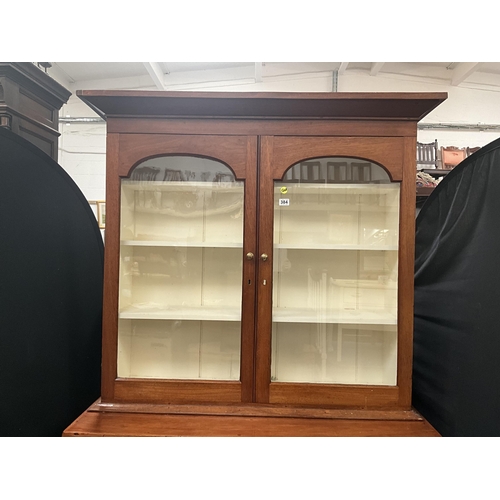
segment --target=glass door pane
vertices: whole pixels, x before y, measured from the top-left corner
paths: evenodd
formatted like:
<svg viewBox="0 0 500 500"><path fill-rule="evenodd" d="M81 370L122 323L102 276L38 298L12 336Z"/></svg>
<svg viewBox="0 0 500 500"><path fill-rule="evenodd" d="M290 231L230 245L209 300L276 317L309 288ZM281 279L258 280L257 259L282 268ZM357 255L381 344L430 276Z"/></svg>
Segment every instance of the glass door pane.
<svg viewBox="0 0 500 500"><path fill-rule="evenodd" d="M130 178L121 180L120 268L118 354L118 377L213 380L240 380L240 368L243 216L244 183L236 181L228 167L218 161L188 156L165 156L143 162L132 171Z"/></svg>
<svg viewBox="0 0 500 500"><path fill-rule="evenodd" d="M293 165L274 187L274 237L272 354L271 381L346 384L396 385L397 359L397 291L398 269L399 185L391 182L385 170L376 164L352 158L321 158Z"/></svg>

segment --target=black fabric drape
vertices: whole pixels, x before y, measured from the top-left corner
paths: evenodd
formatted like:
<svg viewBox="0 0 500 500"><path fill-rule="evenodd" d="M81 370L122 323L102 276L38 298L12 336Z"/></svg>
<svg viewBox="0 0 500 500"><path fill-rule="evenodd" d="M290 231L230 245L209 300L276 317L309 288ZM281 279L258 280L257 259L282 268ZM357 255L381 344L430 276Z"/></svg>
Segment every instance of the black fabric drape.
<svg viewBox="0 0 500 500"><path fill-rule="evenodd" d="M476 152L451 171L430 196L417 217L416 228L414 358L413 381L413 405L444 436L500 436L500 138Z"/></svg>
<svg viewBox="0 0 500 500"><path fill-rule="evenodd" d="M0 128L0 436L60 436L64 429L100 395L100 382L103 257L103 242L94 214L78 187L56 162L29 142L7 130Z"/></svg>

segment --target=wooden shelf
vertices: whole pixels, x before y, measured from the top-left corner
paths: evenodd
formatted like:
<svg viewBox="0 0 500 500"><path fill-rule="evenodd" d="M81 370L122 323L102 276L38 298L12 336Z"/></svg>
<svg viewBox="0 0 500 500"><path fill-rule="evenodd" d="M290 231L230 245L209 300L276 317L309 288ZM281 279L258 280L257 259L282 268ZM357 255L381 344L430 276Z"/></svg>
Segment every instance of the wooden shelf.
<svg viewBox="0 0 500 500"><path fill-rule="evenodd" d="M366 309L360 310L330 309L324 311L302 308L273 308L273 319L275 323L317 323L340 324L381 325L397 325L397 316L386 311L371 311Z"/></svg>
<svg viewBox="0 0 500 500"><path fill-rule="evenodd" d="M449 169L422 169L421 171L432 176L436 177L440 177L445 176L451 172L451 170Z"/></svg>
<svg viewBox="0 0 500 500"><path fill-rule="evenodd" d="M182 219L204 218L228 214L237 210L241 210L243 207L242 201L238 201L232 204L216 208L203 208L186 210L182 210L171 208L159 208L137 207L134 210L135 213L156 215L163 215L184 218Z"/></svg>
<svg viewBox="0 0 500 500"><path fill-rule="evenodd" d="M423 196L427 197L428 196L434 191L435 187L417 187L417 191L416 192L417 196Z"/></svg>
<svg viewBox="0 0 500 500"><path fill-rule="evenodd" d="M334 284L338 286L349 288L366 289L393 289L393 290L397 289L397 282L388 280L387 282L380 282L377 280L366 280L344 279L334 279Z"/></svg>
<svg viewBox="0 0 500 500"><path fill-rule="evenodd" d="M338 250L371 251L397 251L399 246L395 245L375 246L352 244L327 244L305 243L277 243L273 246L277 249L292 249L315 250Z"/></svg>
<svg viewBox="0 0 500 500"><path fill-rule="evenodd" d="M188 247L211 248L235 248L242 249L243 245L242 243L234 242L211 242L189 241L153 240L123 240L119 243L123 246L159 247Z"/></svg>
<svg viewBox="0 0 500 500"><path fill-rule="evenodd" d="M324 312L305 308L273 308L273 319L275 323L313 323L379 325L397 325L397 320L396 314L391 314L386 311L352 310L330 309ZM234 307L188 306L182 306L165 308L153 307L128 307L121 310L119 314L119 319L156 320L179 320L202 321L241 321L241 309Z"/></svg>
<svg viewBox="0 0 500 500"><path fill-rule="evenodd" d="M147 240L123 240L119 243L124 246L151 247L182 247L215 248L233 248L242 249L244 244L233 242L210 242L188 241L179 241ZM376 246L352 244L327 244L305 243L276 243L273 248L280 249L324 250L340 250L363 251L397 251L399 246L395 245Z"/></svg>
<svg viewBox="0 0 500 500"><path fill-rule="evenodd" d="M122 309L119 314L119 319L163 320L179 320L202 321L241 321L241 312L240 308L234 307L196 306L189 306L183 305L181 306L174 306L167 308L153 307L155 306L136 307L132 306Z"/></svg>
<svg viewBox="0 0 500 500"><path fill-rule="evenodd" d="M342 213L351 213L363 215L375 212L382 213L398 213L398 207L393 205L371 205L359 203L353 204L330 203L326 201L322 203L302 203L300 202L296 204L292 203L290 205L284 206L275 205L275 211L281 210L303 212L320 212L326 215ZM284 198L289 195L283 195Z"/></svg>

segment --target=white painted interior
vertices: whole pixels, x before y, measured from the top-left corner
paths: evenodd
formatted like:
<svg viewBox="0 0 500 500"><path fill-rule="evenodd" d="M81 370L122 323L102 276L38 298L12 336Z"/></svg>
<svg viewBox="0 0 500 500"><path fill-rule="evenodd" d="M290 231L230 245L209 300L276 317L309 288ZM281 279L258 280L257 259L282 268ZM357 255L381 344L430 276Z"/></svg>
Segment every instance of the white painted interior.
<svg viewBox="0 0 500 500"><path fill-rule="evenodd" d="M244 186L242 182L230 182L234 177L226 166L213 160L178 156L168 156L148 160L135 167L130 179L122 180L121 199L120 259L118 353L118 375L124 377L215 379L230 380L239 378L241 307ZM181 177L187 182L178 182Z"/></svg>
<svg viewBox="0 0 500 500"><path fill-rule="evenodd" d="M397 301L399 226L399 184L390 182L388 175L379 165L351 158L324 158L293 165L284 179L274 185L273 334L272 374L275 381L356 384L395 385L397 368ZM232 176L226 166L213 160L176 156L149 159L137 166L121 186L118 374L122 377L136 377L233 380L238 378L240 346L244 193L242 183L229 180ZM333 181L343 166L348 166L346 183L324 183L329 178ZM359 183L361 171L364 179L377 183Z"/></svg>
<svg viewBox="0 0 500 500"><path fill-rule="evenodd" d="M328 174L328 159L322 159L321 163L302 170L302 178L306 183L275 182L274 221L272 379L281 382L300 382L396 385L397 319L397 255L399 235L399 184L390 183L385 172L378 165L368 164L372 171L371 179L387 177L387 183L373 184L311 184L311 177L322 179ZM343 163L356 162L356 159L343 158Z"/></svg>

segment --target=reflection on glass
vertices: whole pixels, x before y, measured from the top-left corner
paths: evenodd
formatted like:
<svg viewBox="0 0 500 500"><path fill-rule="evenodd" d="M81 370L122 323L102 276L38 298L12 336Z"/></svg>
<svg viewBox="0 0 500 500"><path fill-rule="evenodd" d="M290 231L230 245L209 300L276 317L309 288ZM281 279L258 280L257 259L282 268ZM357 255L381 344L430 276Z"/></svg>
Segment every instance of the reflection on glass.
<svg viewBox="0 0 500 500"><path fill-rule="evenodd" d="M121 197L121 262L120 269L118 373L119 377L239 380L243 225L243 183L235 181L233 174L225 165L212 160L178 156L156 158L142 163L134 169L129 179L122 180Z"/></svg>
<svg viewBox="0 0 500 500"><path fill-rule="evenodd" d="M272 380L286 382L395 385L397 364L397 292L399 208L399 184L391 183L386 171L378 165L349 158L321 158L293 165L281 181L275 183L273 291Z"/></svg>

